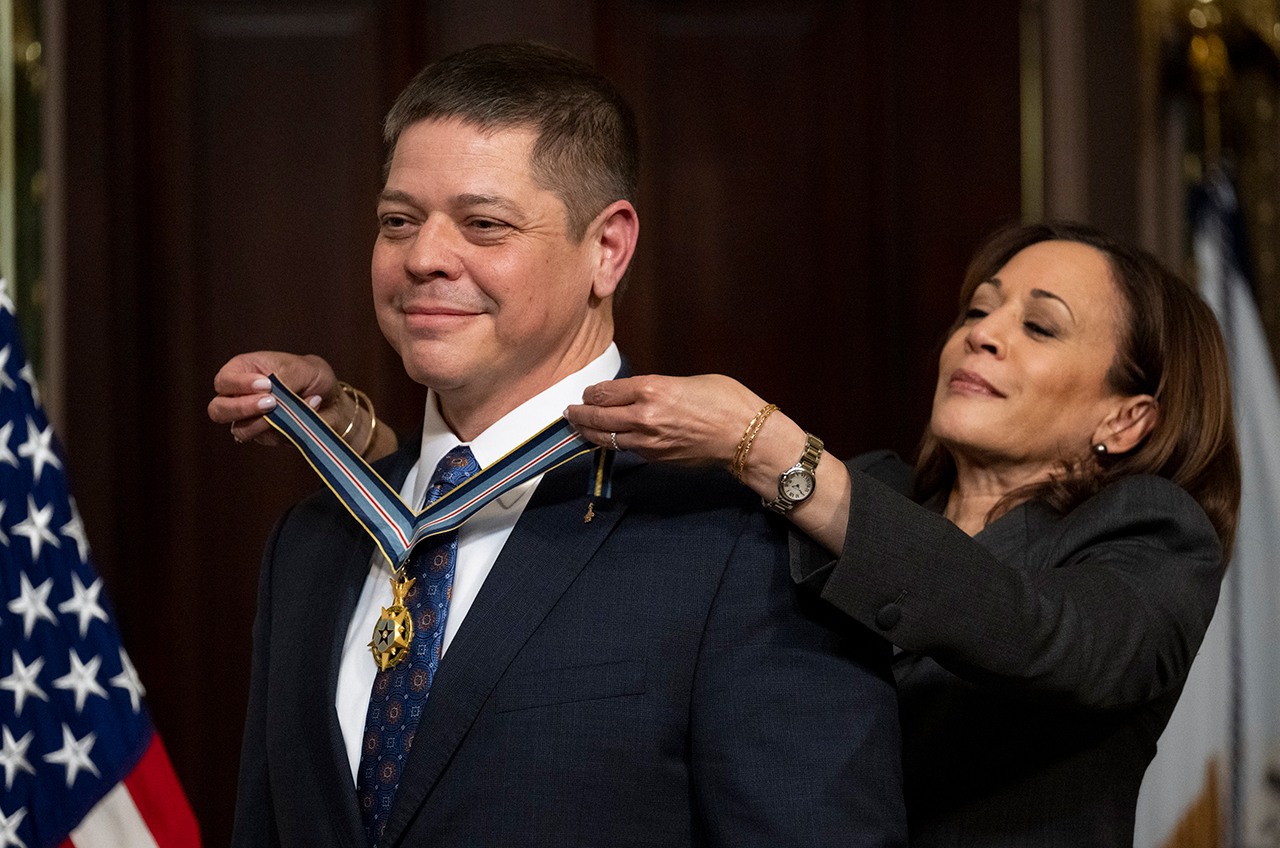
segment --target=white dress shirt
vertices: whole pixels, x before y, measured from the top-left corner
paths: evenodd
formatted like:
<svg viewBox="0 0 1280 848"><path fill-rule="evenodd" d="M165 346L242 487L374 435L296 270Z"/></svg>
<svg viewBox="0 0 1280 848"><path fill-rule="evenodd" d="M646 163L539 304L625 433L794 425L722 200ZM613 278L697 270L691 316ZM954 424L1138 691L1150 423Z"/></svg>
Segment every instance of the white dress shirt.
<svg viewBox="0 0 1280 848"><path fill-rule="evenodd" d="M357 781L369 699L377 668L368 647L382 608L392 603L391 583L392 567L380 551L375 554L349 626L342 655L335 703L353 775ZM540 480L540 476L510 490L485 506L459 529L458 555L441 650L442 658ZM586 387L615 377L622 363L618 348L611 344L607 351L579 371L561 380L501 418L468 444L481 469L489 466L561 416L567 405L580 403ZM434 469L445 454L461 443L441 417L433 390L427 396L420 457L408 473L399 495L420 510Z"/></svg>

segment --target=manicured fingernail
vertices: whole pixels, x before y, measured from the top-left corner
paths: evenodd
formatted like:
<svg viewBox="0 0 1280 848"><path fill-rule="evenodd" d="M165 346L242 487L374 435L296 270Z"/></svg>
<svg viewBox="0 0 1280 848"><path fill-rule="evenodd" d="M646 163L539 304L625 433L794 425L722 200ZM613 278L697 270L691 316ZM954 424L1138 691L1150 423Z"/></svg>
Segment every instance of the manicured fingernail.
<svg viewBox="0 0 1280 848"><path fill-rule="evenodd" d="M276 398L273 396L268 396L258 400L257 407L262 410L269 410L275 408L277 404Z"/></svg>
<svg viewBox="0 0 1280 848"><path fill-rule="evenodd" d="M256 380L252 383L252 388L257 391L270 391L272 387L271 380L264 378Z"/></svg>
<svg viewBox="0 0 1280 848"><path fill-rule="evenodd" d="M322 397L318 395L313 395L307 399L308 405L313 408L318 408L322 401Z"/></svg>

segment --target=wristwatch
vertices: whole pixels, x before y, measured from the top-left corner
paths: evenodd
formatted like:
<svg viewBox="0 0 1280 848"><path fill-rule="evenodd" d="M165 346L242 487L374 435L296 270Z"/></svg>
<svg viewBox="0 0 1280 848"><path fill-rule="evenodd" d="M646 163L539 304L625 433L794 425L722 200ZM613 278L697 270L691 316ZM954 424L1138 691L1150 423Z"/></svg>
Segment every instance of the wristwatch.
<svg viewBox="0 0 1280 848"><path fill-rule="evenodd" d="M780 515L786 515L794 506L810 497L814 490L816 483L815 472L823 450L823 441L810 433L806 433L806 442L803 454L797 463L779 476L778 489L778 497L772 501L762 500L764 505Z"/></svg>

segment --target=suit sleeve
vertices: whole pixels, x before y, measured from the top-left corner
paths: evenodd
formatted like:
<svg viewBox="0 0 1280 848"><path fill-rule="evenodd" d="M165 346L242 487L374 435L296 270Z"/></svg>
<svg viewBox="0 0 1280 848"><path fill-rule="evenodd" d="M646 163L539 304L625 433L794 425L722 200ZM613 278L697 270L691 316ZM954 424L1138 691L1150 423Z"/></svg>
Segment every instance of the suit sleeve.
<svg viewBox="0 0 1280 848"><path fill-rule="evenodd" d="M850 520L842 554L836 561L792 534L792 574L802 584L821 589L822 597L903 649L927 655L964 680L1021 692L1028 698L1066 706L1107 709L1148 702L1183 684L1216 605L1221 574L1221 548L1211 523L1193 499L1173 482L1152 476L1120 480L1057 521L1048 517L1044 507L1029 504L1004 518L998 541L987 539L995 524L975 538L864 473L853 469Z"/></svg>
<svg viewBox="0 0 1280 848"><path fill-rule="evenodd" d="M269 656L271 609L271 561L284 522L283 518L273 531L265 550L259 585L257 611L254 625L250 691L242 747L232 839L232 848L277 848L279 842L272 806L266 754L266 694L269 671Z"/></svg>
<svg viewBox="0 0 1280 848"><path fill-rule="evenodd" d="M905 846L906 829L901 790L900 739L895 695L888 669L889 644L860 627L829 628L838 612L813 595L797 589L787 577L785 548L778 543L781 534L760 515L751 517L724 570L703 637L694 684L690 739L695 802L711 846L795 845Z"/></svg>

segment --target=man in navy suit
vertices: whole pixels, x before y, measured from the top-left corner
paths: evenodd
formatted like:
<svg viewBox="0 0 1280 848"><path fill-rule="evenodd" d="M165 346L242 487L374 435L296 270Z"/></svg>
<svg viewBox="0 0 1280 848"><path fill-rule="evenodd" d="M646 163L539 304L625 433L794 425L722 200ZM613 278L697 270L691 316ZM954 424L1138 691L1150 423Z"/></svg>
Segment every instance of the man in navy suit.
<svg viewBox="0 0 1280 848"><path fill-rule="evenodd" d="M383 608L392 604L391 567L362 529L327 490L300 503L278 525L264 556L234 838L235 846L696 846L884 846L905 844L896 709L885 644L866 632L827 629L825 604L796 590L788 574L785 531L746 489L722 474L653 466L624 451L615 461L611 499L589 492L590 459L574 460L495 499L459 531L435 674L400 764L385 767L387 805L372 826L369 753L380 744L365 723L384 683L366 645ZM422 433L376 467L409 501L420 505L437 462L461 445L485 467L558 417L591 384L614 377L624 365L613 342L613 302L637 243L637 140L631 111L605 78L567 53L533 45L496 45L465 51L426 68L403 93L387 118L388 165L371 268L379 326L414 379L430 388Z"/></svg>

